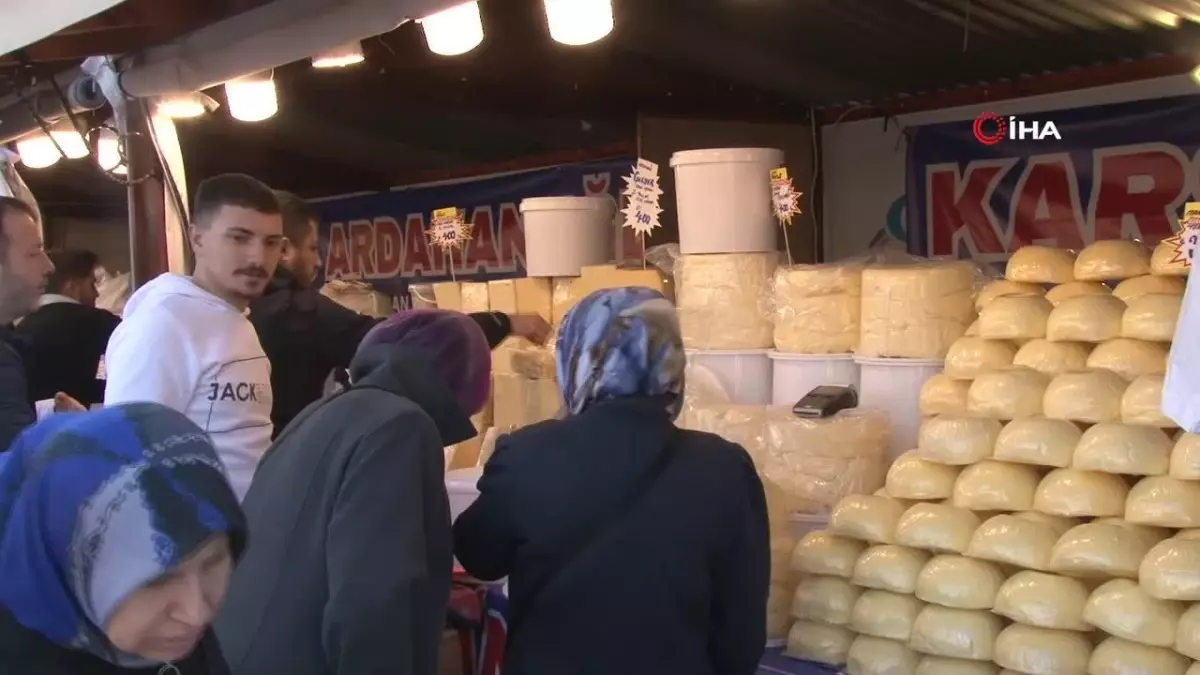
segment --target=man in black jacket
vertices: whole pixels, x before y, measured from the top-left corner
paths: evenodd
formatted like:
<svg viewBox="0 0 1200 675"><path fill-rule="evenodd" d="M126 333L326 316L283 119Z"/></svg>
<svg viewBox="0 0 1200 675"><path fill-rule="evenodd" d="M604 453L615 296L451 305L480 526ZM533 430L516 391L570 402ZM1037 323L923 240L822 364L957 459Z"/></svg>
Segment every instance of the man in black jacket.
<svg viewBox="0 0 1200 675"><path fill-rule="evenodd" d="M311 403L321 398L326 380L333 370L348 368L363 337L380 319L360 314L344 307L312 287L320 262L317 231L318 215L304 200L291 193L277 192L283 215L285 240L282 259L271 282L262 297L252 303L250 317L271 365L274 434L278 436L292 419ZM510 335L521 336L541 345L548 338L550 327L541 317L488 312L470 315L483 330L493 349Z"/></svg>

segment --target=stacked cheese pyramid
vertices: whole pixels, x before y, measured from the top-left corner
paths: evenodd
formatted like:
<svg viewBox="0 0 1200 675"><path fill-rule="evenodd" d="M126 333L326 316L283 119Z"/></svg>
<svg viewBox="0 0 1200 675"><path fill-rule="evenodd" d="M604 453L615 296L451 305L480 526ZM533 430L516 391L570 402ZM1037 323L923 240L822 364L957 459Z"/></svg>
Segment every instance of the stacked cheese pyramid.
<svg viewBox="0 0 1200 675"><path fill-rule="evenodd" d="M880 493L846 497L832 511L829 530L810 534L795 549L792 568L807 575L796 590L787 651L796 657L845 665L851 675L1025 674L1030 675L1181 675L1200 672L1200 609L1200 570L1200 490L1200 437L1180 432L1159 411L1163 374L1183 292L1182 269L1164 252L1150 253L1134 242L1103 241L1075 254L1041 247L1022 248L1011 259L1006 276L980 293L978 325L950 349L944 375L927 382L920 401L925 418L916 448L895 462Z"/></svg>

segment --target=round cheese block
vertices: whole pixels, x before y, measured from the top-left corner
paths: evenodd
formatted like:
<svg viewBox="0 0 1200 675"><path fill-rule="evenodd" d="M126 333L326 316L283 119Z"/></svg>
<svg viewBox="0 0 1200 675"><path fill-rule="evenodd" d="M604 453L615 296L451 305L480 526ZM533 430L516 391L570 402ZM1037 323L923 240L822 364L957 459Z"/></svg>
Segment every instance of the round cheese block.
<svg viewBox="0 0 1200 675"><path fill-rule="evenodd" d="M844 625L849 623L852 608L863 590L840 577L812 575L803 577L796 587L791 607L791 615L797 619L833 625Z"/></svg>
<svg viewBox="0 0 1200 675"><path fill-rule="evenodd" d="M1200 527L1200 483L1193 481L1184 481L1169 477L1156 476L1143 478L1130 489L1126 503L1125 519L1130 522L1161 527L1184 528Z"/></svg>
<svg viewBox="0 0 1200 675"><path fill-rule="evenodd" d="M861 555L856 563L851 581L861 587L885 590L902 594L912 594L915 590L918 575L930 557L929 553L919 549L898 545L877 545L869 548Z"/></svg>
<svg viewBox="0 0 1200 675"><path fill-rule="evenodd" d="M966 414L967 396L971 382L967 380L956 380L941 372L927 380L922 387L919 398L918 407L921 415L929 416L945 414L954 415Z"/></svg>
<svg viewBox="0 0 1200 675"><path fill-rule="evenodd" d="M1013 296L1033 296L1042 297L1045 293L1041 285L1037 284L1010 281L1006 279L997 279L989 282L976 294L976 311L981 310L997 298Z"/></svg>
<svg viewBox="0 0 1200 675"><path fill-rule="evenodd" d="M1144 375L1134 379L1122 395L1121 404L1121 421L1130 424L1139 424L1169 429L1173 429L1177 426L1174 421L1163 414L1160 405L1164 382L1163 375Z"/></svg>
<svg viewBox="0 0 1200 675"><path fill-rule="evenodd" d="M1082 432L1075 423L1066 420L1029 417L1014 420L1005 425L997 438L994 448L994 459L1007 462L1062 468L1070 466L1075 448L1082 436Z"/></svg>
<svg viewBox="0 0 1200 675"><path fill-rule="evenodd" d="M1183 603L1153 598L1135 581L1127 579L1114 579L1103 584L1093 591L1085 607L1083 616L1085 621L1111 635L1135 642L1152 646L1169 647L1174 644L1177 629L1181 615L1186 607Z"/></svg>
<svg viewBox="0 0 1200 675"><path fill-rule="evenodd" d="M913 624L909 646L916 651L926 654L971 660L987 661L992 660L994 641L1004 626L999 616L987 611L955 609L934 605L925 605Z"/></svg>
<svg viewBox="0 0 1200 675"><path fill-rule="evenodd" d="M1200 435L1185 432L1180 434L1173 447L1171 455L1169 471L1170 477L1182 480L1200 480Z"/></svg>
<svg viewBox="0 0 1200 675"><path fill-rule="evenodd" d="M1154 543L1139 535L1136 530L1111 523L1091 522L1074 527L1060 538L1051 551L1050 568L1056 572L1074 576L1104 578L1117 577L1137 579L1139 564Z"/></svg>
<svg viewBox="0 0 1200 675"><path fill-rule="evenodd" d="M1150 275L1148 274L1123 280L1115 286L1112 292L1113 296L1121 299L1127 303L1134 299L1150 294L1159 294L1183 296L1185 288L1185 281L1176 277Z"/></svg>
<svg viewBox="0 0 1200 675"><path fill-rule="evenodd" d="M1162 241L1154 248L1151 258L1151 273L1156 275L1186 277L1190 269L1185 263L1179 253L1177 246L1168 238Z"/></svg>
<svg viewBox="0 0 1200 675"><path fill-rule="evenodd" d="M1043 339L1035 339L1027 342L1019 348L1012 360L1013 365L1032 369L1050 376L1086 369L1087 358L1093 347L1091 343L1077 342L1053 342Z"/></svg>
<svg viewBox="0 0 1200 675"><path fill-rule="evenodd" d="M1115 240L1099 240L1084 248L1077 256L1074 265L1074 279L1081 281L1116 281L1150 273L1150 252L1137 241Z"/></svg>
<svg viewBox="0 0 1200 675"><path fill-rule="evenodd" d="M1175 651L1194 659L1200 659L1200 604L1192 604L1180 617L1173 646Z"/></svg>
<svg viewBox="0 0 1200 675"><path fill-rule="evenodd" d="M1053 630L1018 624L1013 624L1004 629L997 638L995 644L995 661L1000 665L1015 672L1031 675L1087 675L1092 646L1086 637L1077 632Z"/></svg>
<svg viewBox="0 0 1200 675"><path fill-rule="evenodd" d="M988 610L993 607L996 595L1005 579L1005 575L998 565L990 562L957 555L941 555L933 558L923 567L917 579L915 596L922 601L952 608Z"/></svg>
<svg viewBox="0 0 1200 675"><path fill-rule="evenodd" d="M1091 369L1104 369L1113 371L1127 380L1131 380L1143 375L1163 375L1166 371L1168 350L1162 343L1150 342L1125 338L1118 338L1098 344L1089 355L1087 365Z"/></svg>
<svg viewBox="0 0 1200 675"><path fill-rule="evenodd" d="M1114 637L1110 637L1101 642L1092 653L1088 671L1089 675L1137 675L1141 674L1166 675L1186 675L1190 661L1182 655L1169 649L1144 645Z"/></svg>
<svg viewBox="0 0 1200 675"><path fill-rule="evenodd" d="M897 500L889 498L871 495L850 495L839 501L832 510L830 520L830 531L836 535L876 543L893 543L896 523L905 509Z"/></svg>
<svg viewBox="0 0 1200 675"><path fill-rule="evenodd" d="M796 621L788 633L785 654L794 658L830 665L840 665L846 662L850 647L855 636L851 631L839 626L833 626L807 621Z"/></svg>
<svg viewBox="0 0 1200 675"><path fill-rule="evenodd" d="M932 462L920 458L912 452L902 454L892 465L887 473L885 486L889 495L897 498L927 501L945 499L952 496L955 482L960 472L960 467Z"/></svg>
<svg viewBox="0 0 1200 675"><path fill-rule="evenodd" d="M966 550L972 536L981 523L979 516L970 510L944 504L918 503L909 508L902 516L896 526L896 537L898 542L906 546L937 552L961 553Z"/></svg>
<svg viewBox="0 0 1200 675"><path fill-rule="evenodd" d="M921 657L914 675L997 675L999 668L991 662L981 661L974 661L926 655Z"/></svg>
<svg viewBox="0 0 1200 675"><path fill-rule="evenodd" d="M905 643L866 635L858 635L850 646L846 666L846 675L914 675L921 656L912 651Z"/></svg>
<svg viewBox="0 0 1200 675"><path fill-rule="evenodd" d="M852 576L853 570L858 558L868 545L862 541L837 536L827 531L814 531L805 535L797 545L792 557L791 570L807 574L839 576L848 579Z"/></svg>
<svg viewBox="0 0 1200 675"><path fill-rule="evenodd" d="M1182 305L1182 295L1156 294L1147 294L1128 300L1126 309L1122 317L1121 337L1156 342L1172 342Z"/></svg>
<svg viewBox="0 0 1200 675"><path fill-rule="evenodd" d="M868 589L862 593L855 605L851 615L850 629L858 633L883 638L904 641L909 640L917 617L922 610L923 604L914 596L873 589Z"/></svg>
<svg viewBox="0 0 1200 675"><path fill-rule="evenodd" d="M957 339L949 346L944 363L944 373L953 379L971 380L984 372L1011 365L1018 348L1010 341L963 336Z"/></svg>
<svg viewBox="0 0 1200 675"><path fill-rule="evenodd" d="M1039 470L1031 465L985 460L965 468L954 484L953 505L977 511L1022 511L1030 509L1041 478Z"/></svg>
<svg viewBox="0 0 1200 675"><path fill-rule="evenodd" d="M920 427L916 455L921 458L933 462L952 465L964 465L973 464L990 457L1001 428L1000 422L996 420L965 416L938 415L925 421Z"/></svg>
<svg viewBox="0 0 1200 675"><path fill-rule="evenodd" d="M1129 490L1125 481L1118 475L1072 469L1054 469L1041 481L1034 498L1034 510L1049 514L1070 517L1101 517L1120 516L1125 510L1125 500Z"/></svg>
<svg viewBox="0 0 1200 675"><path fill-rule="evenodd" d="M1043 338L1046 333L1046 323L1054 306L1041 295L1012 295L996 298L981 309L979 316L979 334L981 338L1005 340Z"/></svg>
<svg viewBox="0 0 1200 675"><path fill-rule="evenodd" d="M1173 442L1162 429L1151 426L1110 423L1100 423L1094 425L1084 432L1073 454L1072 468L1083 470L1116 474L1139 475L1165 475L1168 471Z"/></svg>
<svg viewBox="0 0 1200 675"><path fill-rule="evenodd" d="M1122 318L1127 305L1118 298L1108 295L1083 295L1063 300L1053 309L1047 321L1046 338L1051 341L1068 341L1097 343L1120 337Z"/></svg>
<svg viewBox="0 0 1200 675"><path fill-rule="evenodd" d="M1055 528L1047 524L1011 515L999 515L988 519L977 529L967 547L966 555L976 558L1031 569L1048 570L1051 551L1060 534Z"/></svg>
<svg viewBox="0 0 1200 675"><path fill-rule="evenodd" d="M1141 560L1138 575L1142 588L1152 597L1163 600L1200 601L1200 540L1181 538L1171 538L1162 541L1153 546Z"/></svg>
<svg viewBox="0 0 1200 675"><path fill-rule="evenodd" d="M967 405L969 414L996 419L1010 420L1041 415L1043 399L1051 377L1028 367L1010 367L979 373L969 388Z"/></svg>
<svg viewBox="0 0 1200 675"><path fill-rule="evenodd" d="M1063 284L1073 280L1073 273L1076 256L1069 250L1045 246L1031 245L1020 248L1011 255L1006 266L1005 278L1012 281L1034 284Z"/></svg>
<svg viewBox="0 0 1200 675"><path fill-rule="evenodd" d="M993 611L1018 623L1048 629L1090 632L1091 626L1084 621L1083 614L1090 592L1087 586L1078 579L1028 570L1023 570L1008 578L997 592Z"/></svg>
<svg viewBox="0 0 1200 675"><path fill-rule="evenodd" d="M1043 401L1044 417L1089 423L1120 421L1121 398L1130 383L1118 374L1108 370L1095 369L1061 374L1055 377L1047 388Z"/></svg>
<svg viewBox="0 0 1200 675"><path fill-rule="evenodd" d="M1100 282L1090 282L1073 281L1057 285L1047 291L1045 297L1055 308L1065 300L1076 297L1094 295L1111 295L1112 291L1108 286Z"/></svg>

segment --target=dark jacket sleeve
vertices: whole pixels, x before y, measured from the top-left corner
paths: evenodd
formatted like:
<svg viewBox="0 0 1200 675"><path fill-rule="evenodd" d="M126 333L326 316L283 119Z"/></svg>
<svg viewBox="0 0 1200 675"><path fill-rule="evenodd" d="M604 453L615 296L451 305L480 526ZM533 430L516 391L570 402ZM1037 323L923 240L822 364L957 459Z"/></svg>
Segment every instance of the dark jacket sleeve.
<svg viewBox="0 0 1200 675"><path fill-rule="evenodd" d="M23 364L20 356L16 350L6 343L0 342L0 452L7 451L15 438L27 427L36 422L36 415L28 400L27 387Z"/></svg>
<svg viewBox="0 0 1200 675"><path fill-rule="evenodd" d="M751 675L757 671L766 639L766 617L770 578L770 535L764 489L749 457L745 455L743 470L745 499L741 505L741 526L739 535L731 540L714 572L714 591L710 648L713 672L734 675Z"/></svg>
<svg viewBox="0 0 1200 675"><path fill-rule="evenodd" d="M357 313L311 288L300 292L312 294L310 300L315 304L317 320L315 328L321 342L329 351L331 361L341 368L348 368L363 338L381 319Z"/></svg>
<svg viewBox="0 0 1200 675"><path fill-rule="evenodd" d="M505 437L501 437L477 484L479 496L454 522L454 541L456 558L468 574L480 580L493 581L509 576L516 549L517 540L512 511L514 496L520 492L514 484L515 478L511 464L512 454L506 446Z"/></svg>
<svg viewBox="0 0 1200 675"><path fill-rule="evenodd" d="M511 322L508 316L501 312L484 312L468 314L480 327L487 338L490 348L494 349L511 334Z"/></svg>

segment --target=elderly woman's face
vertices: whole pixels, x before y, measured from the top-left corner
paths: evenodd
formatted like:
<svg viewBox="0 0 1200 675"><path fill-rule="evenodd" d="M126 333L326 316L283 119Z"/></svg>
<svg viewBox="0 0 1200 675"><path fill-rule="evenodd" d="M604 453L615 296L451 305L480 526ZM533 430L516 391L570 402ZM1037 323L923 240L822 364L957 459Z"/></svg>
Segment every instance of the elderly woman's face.
<svg viewBox="0 0 1200 675"><path fill-rule="evenodd" d="M227 537L223 535L210 539L193 554L166 574L134 591L120 605L109 620L105 632L112 644L122 651L155 661L173 661L182 659L193 651L220 607L228 587L232 570L232 557Z"/></svg>

